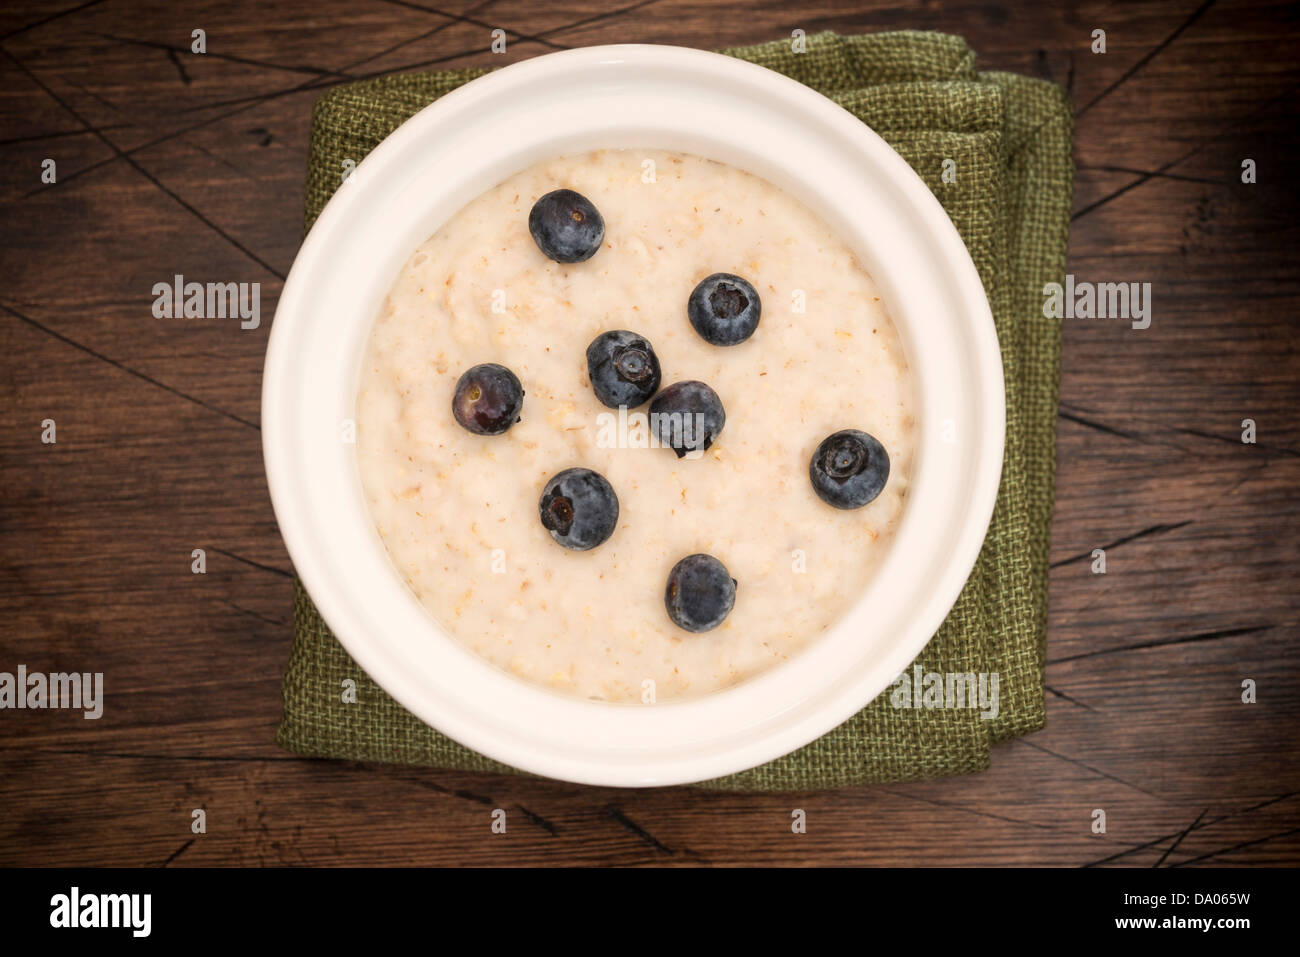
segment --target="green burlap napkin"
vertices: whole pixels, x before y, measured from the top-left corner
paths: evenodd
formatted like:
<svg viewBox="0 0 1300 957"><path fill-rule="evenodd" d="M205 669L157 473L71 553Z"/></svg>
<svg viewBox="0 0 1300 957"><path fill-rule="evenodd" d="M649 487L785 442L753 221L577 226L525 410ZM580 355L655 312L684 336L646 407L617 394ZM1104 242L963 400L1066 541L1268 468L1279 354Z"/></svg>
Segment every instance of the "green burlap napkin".
<svg viewBox="0 0 1300 957"><path fill-rule="evenodd" d="M766 765L707 784L711 787L747 790L809 789L967 773L987 768L990 744L1038 730L1044 723L1043 685L1049 528L1053 499L1060 323L1042 317L1042 286L1064 275L1072 186L1072 113L1064 90L1045 82L1008 74L976 72L974 55L960 37L914 31L847 37L828 32L808 38L805 52L794 53L788 40L723 51L783 73L829 96L878 132L911 164L939 199L967 244L988 293L1002 350L1007 392L1007 437L1002 479L991 527L973 572L949 617L916 661L926 673L997 673L1000 709L993 720L970 708L895 708L889 691L823 738ZM284 714L277 741L286 749L308 755L490 771L514 771L455 743L404 710L365 674L332 636L301 585L296 588L294 642L283 686ZM427 74L398 75L339 87L322 96L315 105L306 198L308 229L338 184L346 160L358 161L414 112L487 70L466 69ZM342 702L343 679L356 681L356 703ZM951 160L955 181L944 182L945 160Z"/></svg>

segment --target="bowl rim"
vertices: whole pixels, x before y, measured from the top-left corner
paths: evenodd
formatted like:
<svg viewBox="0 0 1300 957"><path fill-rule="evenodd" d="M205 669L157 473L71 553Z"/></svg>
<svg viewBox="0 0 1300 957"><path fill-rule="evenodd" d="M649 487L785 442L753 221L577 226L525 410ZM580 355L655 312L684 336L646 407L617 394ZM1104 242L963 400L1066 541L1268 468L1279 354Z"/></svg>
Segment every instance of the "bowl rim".
<svg viewBox="0 0 1300 957"><path fill-rule="evenodd" d="M940 576L927 591L928 603L910 618L907 639L894 640L873 672L892 676L882 684L846 674L821 678L820 701L799 700L780 713L757 716L745 733L711 739L709 753L658 755L623 752L607 738L585 751L572 740L524 739L517 732L475 713L449 689L445 699L428 695L430 675L404 666L384 640L363 628L358 597L337 586L351 579L340 573L340 558L320 549L324 524L299 501L309 481L291 453L297 427L290 398L297 336L301 339L311 282L329 268L330 243L370 187L337 189L300 247L278 303L269 338L262 390L263 451L273 508L296 571L330 629L361 668L403 706L452 739L503 764L550 777L594 785L649 786L692 783L752 768L817 739L870 703L922 651L952 607L973 568L990 523L1001 476L1005 435L1005 397L1000 348L983 285L962 239L937 199L911 167L863 122L815 90L781 74L729 56L681 47L649 44L621 44L564 50L513 63L449 92L402 124L357 165L354 175L363 184L378 179L433 126L448 123L495 98L594 69L662 71L733 85L789 108L857 146L862 156L889 178L905 205L920 218L917 234L944 252L939 266L963 308L979 416L976 457L962 527L947 546ZM678 713L677 726L719 717L718 699L756 698L828 636L821 636L790 660L734 687L703 698L661 703L650 709L569 700L549 714L627 707L641 715ZM450 668L491 668L428 620L448 645L436 650ZM559 696L529 686L529 692L511 688L510 695L547 710L533 695ZM922 420L917 433L933 434L933 424ZM668 721L657 717L631 719L641 724ZM898 312L891 307L890 316L903 336ZM505 688L482 675L485 687ZM920 434L916 470L922 468ZM512 686L526 683L502 674ZM864 697L866 684L880 685Z"/></svg>

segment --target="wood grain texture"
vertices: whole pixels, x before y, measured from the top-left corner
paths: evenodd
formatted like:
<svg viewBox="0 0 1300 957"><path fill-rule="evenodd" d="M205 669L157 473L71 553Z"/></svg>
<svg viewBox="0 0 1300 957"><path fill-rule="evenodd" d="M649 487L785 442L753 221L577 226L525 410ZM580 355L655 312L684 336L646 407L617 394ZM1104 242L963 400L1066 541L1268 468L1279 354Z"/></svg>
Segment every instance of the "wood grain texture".
<svg viewBox="0 0 1300 957"><path fill-rule="evenodd" d="M1300 61L1294 6L1279 2L1001 3L756 2L741 6L703 0L596 2L286 0L280 3L64 0L0 5L0 277L4 375L0 669L104 671L111 699L99 722L66 712L0 711L0 864L186 865L217 864L1008 864L1184 866L1300 863L1300 587L1300 357L1298 350L1300 207L1293 177ZM311 102L328 85L394 71L508 62L567 47L639 40L711 48L788 36L792 30L936 29L965 35L985 68L1025 72L1068 85L1076 105L1076 204L1069 263L1078 280L1152 282L1154 313L1147 331L1106 320L1066 320L1049 634L1047 730L995 749L991 770L977 777L815 793L743 796L679 788L632 792L510 778L300 759L275 748L280 673L288 654L291 577L262 476L258 423L261 363L275 301L298 246ZM243 332L234 322L154 320L150 287L173 276L261 283L263 327ZM501 27L510 37L506 55L489 54L489 32ZM190 574L190 549L208 549L208 575ZM1259 704L1239 703L1242 678L1258 682ZM1106 546L1108 574L1092 575L1088 555ZM494 807L508 810L507 835L489 833ZM791 809L808 811L808 834L790 833ZM190 811L206 808L208 833L190 834ZM188 52L194 28L207 30L207 55ZM1257 421L1258 444L1240 443L1241 419ZM1107 834L1090 833L1092 809L1107 809ZM39 442L44 418L57 420L57 445ZM1240 183L1244 158L1258 162L1258 184ZM1089 52L1094 28L1108 31L1105 55ZM40 183L43 159L57 160L58 182Z"/></svg>

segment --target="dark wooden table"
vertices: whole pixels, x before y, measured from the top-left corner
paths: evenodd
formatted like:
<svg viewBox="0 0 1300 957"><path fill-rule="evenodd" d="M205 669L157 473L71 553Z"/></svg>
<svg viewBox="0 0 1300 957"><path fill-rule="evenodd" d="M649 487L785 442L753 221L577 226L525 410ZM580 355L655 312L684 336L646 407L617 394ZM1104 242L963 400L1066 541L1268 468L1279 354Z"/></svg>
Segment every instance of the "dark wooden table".
<svg viewBox="0 0 1300 957"><path fill-rule="evenodd" d="M1296 95L1300 72L1295 6L1280 2L1025 3L977 2L754 4L642 0L615 7L591 2L287 0L277 3L63 0L50 4L5 3L0 15L0 158L3 162L0 303L5 373L0 671L104 671L108 699L98 722L69 711L0 711L0 864L1018 864L1183 866L1300 863L1300 670L1296 659L1300 604L1300 377ZM1079 280L1152 282L1153 321L1145 331L1114 321L1066 320L1051 588L1047 730L995 749L990 772L967 778L795 795L743 796L677 788L634 792L421 769L299 759L273 745L290 630L291 569L267 498L258 433L261 365L274 302L298 247L311 103L324 87L386 72L508 62L574 46L639 40L712 48L788 36L793 31L922 28L963 34L986 67L1047 77L1070 87L1077 112L1077 182L1069 267ZM152 285L174 276L262 283L263 326L154 319ZM519 809L505 837L490 834L490 808ZM1084 556L1104 546L1108 573L1096 576ZM808 834L791 835L791 808L808 811ZM193 548L207 549L207 575L190 574ZM206 809L207 834L190 833L193 808ZM507 53L489 52L492 29L506 30ZM207 54L190 53L192 30L206 30ZM1107 833L1091 832L1093 809L1107 811ZM1256 161L1258 183L1242 183L1242 160ZM1241 703L1243 680L1256 682L1258 703ZM1106 30L1106 53L1091 52L1093 30ZM45 419L56 421L56 444L40 441ZM1246 418L1256 421L1257 442L1240 441ZM42 183L43 160L55 160L56 182Z"/></svg>

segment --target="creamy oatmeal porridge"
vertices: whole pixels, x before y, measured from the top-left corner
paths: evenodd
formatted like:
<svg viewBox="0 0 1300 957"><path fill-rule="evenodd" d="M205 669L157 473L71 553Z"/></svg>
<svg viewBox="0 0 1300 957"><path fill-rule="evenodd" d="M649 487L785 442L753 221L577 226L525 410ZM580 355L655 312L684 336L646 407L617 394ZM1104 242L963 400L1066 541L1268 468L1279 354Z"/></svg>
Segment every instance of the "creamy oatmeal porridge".
<svg viewBox="0 0 1300 957"><path fill-rule="evenodd" d="M603 151L540 162L472 201L410 256L381 308L364 355L357 406L357 457L371 515L398 571L433 616L461 643L512 674L565 692L608 701L641 701L650 680L657 700L725 688L787 659L827 630L861 593L883 556L905 500L913 450L912 388L901 346L871 279L821 219L774 186L739 169L688 155L649 150ZM601 403L588 374L588 346L615 329L629 331L652 345L664 388L683 382L706 383L725 409L725 422L708 448L680 457L644 425L651 403L621 411ZM814 488L822 441L844 429L863 430L888 452L887 483L861 508L831 507ZM618 502L596 547L580 550L543 525L553 479L570 468L599 473ZM574 190L598 210L605 230L592 258L567 264L550 259L530 230L530 211L556 189ZM666 583L679 560L698 553L713 557L734 583L734 602L708 630L687 631L666 606ZM687 314L693 291L719 273L746 279L762 306L757 328L738 344L712 345ZM474 368L504 371L525 394L498 434L476 434L452 412L459 381ZM501 378L479 381L461 397L511 386Z"/></svg>

